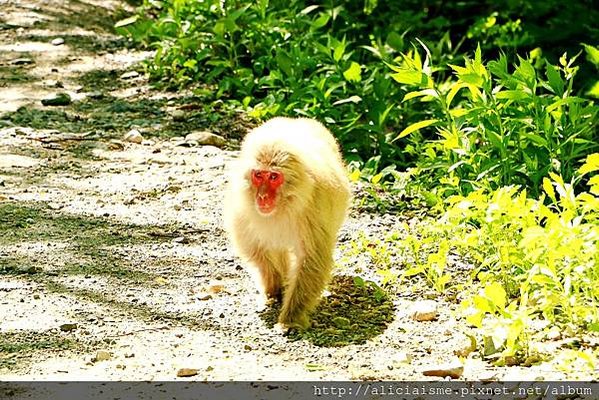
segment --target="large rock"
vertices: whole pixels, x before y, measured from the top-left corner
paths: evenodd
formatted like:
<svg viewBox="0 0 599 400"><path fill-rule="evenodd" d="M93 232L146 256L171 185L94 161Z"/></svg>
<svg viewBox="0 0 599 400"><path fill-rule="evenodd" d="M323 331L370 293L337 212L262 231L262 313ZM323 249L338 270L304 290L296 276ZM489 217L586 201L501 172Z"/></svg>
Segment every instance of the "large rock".
<svg viewBox="0 0 599 400"><path fill-rule="evenodd" d="M141 133L137 129L133 129L131 130L125 134L124 139L126 141L132 143L140 144L142 143L144 139Z"/></svg>
<svg viewBox="0 0 599 400"><path fill-rule="evenodd" d="M70 104L72 100L69 94L62 92L63 93L58 93L48 98L41 100L41 103L45 106L65 106Z"/></svg>
<svg viewBox="0 0 599 400"><path fill-rule="evenodd" d="M221 147L225 145L227 141L223 137L208 131L196 131L189 134L185 137L185 142L190 143L196 142L199 145L209 145L217 147Z"/></svg>
<svg viewBox="0 0 599 400"><path fill-rule="evenodd" d="M438 316L437 305L436 301L430 300L426 300L422 301L419 301L413 304L410 311L411 319L422 322L425 321L431 321L436 320Z"/></svg>

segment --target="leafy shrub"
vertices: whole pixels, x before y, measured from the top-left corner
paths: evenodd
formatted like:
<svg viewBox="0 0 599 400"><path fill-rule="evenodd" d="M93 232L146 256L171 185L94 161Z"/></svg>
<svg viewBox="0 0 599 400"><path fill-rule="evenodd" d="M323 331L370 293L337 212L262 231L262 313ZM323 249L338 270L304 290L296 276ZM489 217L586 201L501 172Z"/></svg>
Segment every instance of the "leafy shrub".
<svg viewBox="0 0 599 400"><path fill-rule="evenodd" d="M470 47L478 40L485 49L503 48L510 51L529 44L529 37L540 40L529 22L540 13L551 14L557 3L531 9L528 1L518 5L512 2L461 2L456 4L437 1L423 3L419 0L402 2L366 0L362 2L325 2L313 4L303 1L262 0L254 2L210 0L145 0L138 14L117 24L122 31L138 41L156 49L155 57L146 65L148 73L155 81L174 87L197 84L196 93L204 95L207 100L224 99L231 105L244 109L253 117L261 119L276 115L303 115L317 118L327 123L340 139L348 160L358 167L377 172L388 166L408 167L422 155L423 140L403 152L403 142L397 144L392 142L398 127L427 115L431 111L412 103L398 104L403 89L392 84L387 66L407 47L408 37L422 36L437 44L430 49L429 60L437 65L438 90L444 91L444 65L454 62L459 47L466 41ZM512 183L513 174L518 174L515 183L525 182L533 189L547 172L547 165L563 153L573 151L581 154L569 154L560 171L567 179L571 160L588 153L583 146L570 144L574 149L549 149L530 158L530 152L495 169L497 162L481 159L495 155L485 150L471 163L474 170L484 174L490 169L492 184ZM525 119L522 115L542 109L548 104L535 104L521 98L512 100L517 103L495 118L500 120L509 114L512 122ZM567 109L575 121L577 113L584 114L585 108L569 103L556 110ZM494 122L492 117L481 112L478 123L482 126ZM536 167L541 169L531 178L522 177ZM568 137L575 135L568 129L581 127L562 125ZM472 98L471 108L479 108L481 99ZM524 10L530 13L521 22L516 16ZM542 128L544 122L540 114L533 123ZM581 29L587 32L586 26L580 26L569 33L576 36ZM512 92L529 90L525 83L524 87L508 88ZM460 190L473 190L466 182L460 182ZM494 103L484 103L483 112L489 112ZM523 128L507 124L502 130ZM424 158L432 156L431 146L425 146L429 152ZM564 96L573 94L570 84ZM532 93L531 97L544 98L540 93ZM507 56L497 61L507 65ZM461 119L472 119L476 116L471 114ZM465 166L457 174L464 175ZM457 136L450 129L448 136ZM517 142L507 147L519 147ZM543 62L538 56L534 63Z"/></svg>
<svg viewBox="0 0 599 400"><path fill-rule="evenodd" d="M441 182L449 192L467 193L482 187L493 189L514 184L527 188L534 197L539 196L542 180L552 171L569 181L586 155L598 148L597 135L599 124L599 108L591 101L573 95L573 80L579 67L574 66L575 57L569 59L564 55L556 67L534 53L527 59L519 58L513 70L508 66L507 56L502 55L496 60L483 64L480 47L472 60L466 57L464 66L449 65L456 75L445 80L434 80L438 69L431 65L431 54L423 44L426 55L424 61L416 50L404 54L400 64L392 67L395 72L393 79L408 87L418 89L405 94L404 102L417 100L423 104L423 112L412 117L418 121L405 128L396 138L401 138L435 125L437 134L429 133L426 141L418 135L405 150L420 155L418 164L422 170L430 171L432 180Z"/></svg>
<svg viewBox="0 0 599 400"><path fill-rule="evenodd" d="M414 261L411 269L395 272L395 277L405 278L417 274L423 275L440 293L450 287L459 293L467 322L480 329L491 341L485 345L484 353L490 354L499 351L504 356L514 356L526 350L527 340L536 330L554 324L599 332L599 202L599 152L587 157L585 164L578 170L574 181L568 183L554 173L543 181L544 195L538 200L527 198L527 192L510 185L493 191L480 189L465 196L458 195L448 198L445 203L445 210L439 219L422 221L412 235L401 241L396 241L393 248L403 252L406 258ZM451 254L457 254L474 265L466 282L459 285L460 277L447 266L452 263ZM575 180L583 181L590 175L586 182L591 188L578 194L574 192ZM381 272L384 281L393 281L393 271L383 268ZM544 201L545 195L550 200L547 206Z"/></svg>
<svg viewBox="0 0 599 400"><path fill-rule="evenodd" d="M224 98L244 108L253 118L262 119L276 115L312 116L326 122L337 134L351 159L358 161L366 160L374 154L379 155L377 163L387 164L392 160L401 159L401 151L387 142L385 134L389 120L397 120L399 111L393 103L399 100L399 88L390 81L388 70L381 60L367 65L362 60L373 60L374 46L367 50L347 40L347 33L356 29L355 22L346 20L348 16L343 7L307 6L301 1L277 1L235 2L178 0L180 1L145 1L142 15L159 13L156 23L147 24L148 19L137 16L118 24L137 40L156 48L155 57L146 66L151 78L176 87L196 82L204 84L199 93L209 93L213 99Z"/></svg>

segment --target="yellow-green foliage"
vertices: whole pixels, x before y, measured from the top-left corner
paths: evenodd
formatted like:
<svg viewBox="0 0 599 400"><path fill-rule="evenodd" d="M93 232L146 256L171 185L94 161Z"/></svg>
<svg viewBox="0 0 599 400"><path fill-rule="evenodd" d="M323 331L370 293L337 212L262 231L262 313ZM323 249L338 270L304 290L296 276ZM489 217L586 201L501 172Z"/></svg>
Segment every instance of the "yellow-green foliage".
<svg viewBox="0 0 599 400"><path fill-rule="evenodd" d="M578 171L577 180L583 180L592 175L586 182L590 187L589 191L575 194L573 188L575 182L565 183L560 176L551 173L551 179L545 179L543 186L546 195L537 200L527 197L526 191L510 186L491 191L482 189L463 196L452 196L447 201L441 219L426 221L420 225L416 234L399 243L415 261L414 266L403 275L423 274L437 290L442 291L449 282L458 282L458 276L451 277L445 268L448 254L454 252L475 265L460 298L467 322L483 331L484 336L492 339L492 351L485 344L485 351L491 353L502 350L504 355L514 355L526 347L526 340L536 327L552 324L567 325L589 331L599 331L599 176L599 153L587 157L586 162ZM423 261L423 245L431 244L431 238L436 244L436 250L429 249L430 255Z"/></svg>

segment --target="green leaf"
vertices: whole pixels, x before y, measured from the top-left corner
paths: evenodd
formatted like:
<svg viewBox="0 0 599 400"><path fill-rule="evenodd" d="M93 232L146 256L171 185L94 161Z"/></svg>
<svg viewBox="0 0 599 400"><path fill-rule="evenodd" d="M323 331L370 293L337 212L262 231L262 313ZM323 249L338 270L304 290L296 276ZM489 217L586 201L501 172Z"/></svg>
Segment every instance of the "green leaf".
<svg viewBox="0 0 599 400"><path fill-rule="evenodd" d="M451 104L451 103L458 92L459 90L465 87L465 85L460 83L454 83L448 93L446 98L446 102L448 109Z"/></svg>
<svg viewBox="0 0 599 400"><path fill-rule="evenodd" d="M193 59L189 59L183 63L183 67L191 69L194 69L197 64L197 60Z"/></svg>
<svg viewBox="0 0 599 400"><path fill-rule="evenodd" d="M534 68L530 62L518 56L520 63L516 68L514 75L523 79L528 83L532 83L536 78L536 72Z"/></svg>
<svg viewBox="0 0 599 400"><path fill-rule="evenodd" d="M139 15L133 15L133 16L123 19L115 23L114 27L117 28L122 27L135 23L139 19Z"/></svg>
<svg viewBox="0 0 599 400"><path fill-rule="evenodd" d="M599 98L599 81L596 81L593 85L586 93L586 95L597 98Z"/></svg>
<svg viewBox="0 0 599 400"><path fill-rule="evenodd" d="M359 276L355 276L353 277L354 285L358 287L363 287L365 286L365 282L364 279Z"/></svg>
<svg viewBox="0 0 599 400"><path fill-rule="evenodd" d="M283 50L279 49L276 54L275 58L278 66L287 76L293 76L293 62L292 58L288 54L288 53Z"/></svg>
<svg viewBox="0 0 599 400"><path fill-rule="evenodd" d="M475 52L475 58L474 60L477 65L482 65L482 54L481 50L480 43L478 43L477 48Z"/></svg>
<svg viewBox="0 0 599 400"><path fill-rule="evenodd" d="M485 296L496 306L498 310L504 310L506 305L507 300L507 296L505 290L501 284L497 282L493 282L493 283L486 287L485 286L484 292Z"/></svg>
<svg viewBox="0 0 599 400"><path fill-rule="evenodd" d="M556 94L561 97L564 92L565 83L561 76L558 68L550 64L547 64L546 69L546 77L547 75L549 85Z"/></svg>
<svg viewBox="0 0 599 400"><path fill-rule="evenodd" d="M547 140L544 138L534 133L530 132L522 132L521 135L525 138L538 145L542 147L547 147Z"/></svg>
<svg viewBox="0 0 599 400"><path fill-rule="evenodd" d="M437 98L437 92L433 89L424 89L426 90L416 91L410 92L405 95L403 100L401 101L403 102L418 97L427 96L431 96Z"/></svg>
<svg viewBox="0 0 599 400"><path fill-rule="evenodd" d="M312 23L312 27L316 29L318 29L324 27L328 23L330 19L330 15L326 13L322 12L319 17L315 19Z"/></svg>
<svg viewBox="0 0 599 400"><path fill-rule="evenodd" d="M498 99L506 99L516 101L522 100L531 98L529 94L521 90L506 90L498 92L494 95Z"/></svg>
<svg viewBox="0 0 599 400"><path fill-rule="evenodd" d="M350 320L347 318L341 316L337 316L332 319L332 321L337 328L342 329L348 328L350 325Z"/></svg>
<svg viewBox="0 0 599 400"><path fill-rule="evenodd" d="M492 143L494 147L500 149L504 148L504 145L501 138L496 132L489 130L485 130L485 137Z"/></svg>
<svg viewBox="0 0 599 400"><path fill-rule="evenodd" d="M478 74L474 73L466 73L464 74L459 74L458 76L460 80L460 81L473 85L477 87L482 87L484 83L484 80L482 76Z"/></svg>
<svg viewBox="0 0 599 400"><path fill-rule="evenodd" d="M551 181L546 177L545 178L544 176L542 185L544 190L552 201L556 202L555 192Z"/></svg>
<svg viewBox="0 0 599 400"><path fill-rule="evenodd" d="M360 64L356 63L357 62L352 62L347 70L343 72L343 76L344 76L346 80L353 82L360 82L361 80L361 69Z"/></svg>
<svg viewBox="0 0 599 400"><path fill-rule="evenodd" d="M584 164L579 168L578 172L581 176L586 174L590 172L597 171L599 170L599 153L595 153L587 156L587 157Z"/></svg>
<svg viewBox="0 0 599 400"><path fill-rule="evenodd" d="M586 52L586 56L587 60L594 64L595 66L599 67L599 49L596 47L589 45L582 43L584 44L582 44Z"/></svg>
<svg viewBox="0 0 599 400"><path fill-rule="evenodd" d="M394 80L400 83L408 85L417 85L421 87L425 87L428 86L428 79L427 75L419 71L414 70L402 69L397 69L396 73L391 75Z"/></svg>
<svg viewBox="0 0 599 400"><path fill-rule="evenodd" d="M343 104L351 102L355 104L356 104L362 101L362 99L360 96L354 95L348 98L336 101L333 103L331 104L334 106Z"/></svg>
<svg viewBox="0 0 599 400"><path fill-rule="evenodd" d="M341 60L345 51L346 46L344 42L342 41L343 42L339 42L337 46L335 48L333 54L333 59L337 62Z"/></svg>
<svg viewBox="0 0 599 400"><path fill-rule="evenodd" d="M425 120L414 123L407 127L402 131L398 134L398 135L393 141L397 140L406 136L410 134L411 133L434 124L439 121L437 120L439 119L428 119L430 120Z"/></svg>
<svg viewBox="0 0 599 400"><path fill-rule="evenodd" d="M404 45L404 41L403 37L395 32L391 32L387 37L386 41L388 45L392 48L397 51L403 51Z"/></svg>

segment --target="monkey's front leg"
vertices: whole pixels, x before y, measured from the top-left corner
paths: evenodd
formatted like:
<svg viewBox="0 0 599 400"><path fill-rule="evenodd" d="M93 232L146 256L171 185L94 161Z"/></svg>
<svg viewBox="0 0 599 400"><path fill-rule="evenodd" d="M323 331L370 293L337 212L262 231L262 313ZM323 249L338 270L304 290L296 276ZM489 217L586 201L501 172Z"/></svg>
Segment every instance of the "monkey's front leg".
<svg viewBox="0 0 599 400"><path fill-rule="evenodd" d="M283 305L278 320L283 329L294 328L304 329L310 326L310 313L316 306L320 300L320 296L329 279L333 263L332 257L327 254L307 253L302 259L298 259L298 264L295 271L290 272L287 286L284 292Z"/></svg>
<svg viewBox="0 0 599 400"><path fill-rule="evenodd" d="M258 270L258 284L262 292L266 297L267 302L278 301L281 299L282 284L287 273L288 265L288 255L286 251L274 250L262 251L256 252L250 260Z"/></svg>

